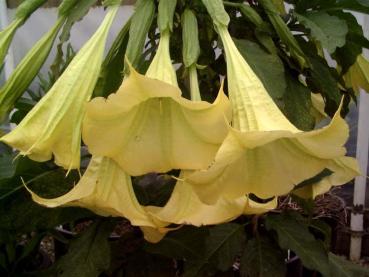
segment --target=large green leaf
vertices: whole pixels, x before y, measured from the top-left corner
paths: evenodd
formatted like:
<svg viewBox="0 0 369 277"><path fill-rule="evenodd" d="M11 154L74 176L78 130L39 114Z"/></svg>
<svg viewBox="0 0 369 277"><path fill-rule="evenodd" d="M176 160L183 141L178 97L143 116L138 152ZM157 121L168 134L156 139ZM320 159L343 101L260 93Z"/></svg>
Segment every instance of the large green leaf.
<svg viewBox="0 0 369 277"><path fill-rule="evenodd" d="M0 156L0 182L5 179L7 179L12 177L15 175L17 164L17 160L14 160L16 156L16 155L12 153L8 154L9 153L5 153L1 155Z"/></svg>
<svg viewBox="0 0 369 277"><path fill-rule="evenodd" d="M128 21L121 30L116 38L113 43L108 53L105 58L101 68L100 74L95 88L93 96L95 97L99 96L106 97L111 93L115 92L118 89L122 82L124 74L123 75L124 63L124 58L128 41L128 33L130 25L130 21Z"/></svg>
<svg viewBox="0 0 369 277"><path fill-rule="evenodd" d="M242 277L284 277L286 274L286 267L283 253L280 249L269 237L265 236L261 236L259 237L255 237L248 241L245 249L243 254L241 258L241 267L240 272Z"/></svg>
<svg viewBox="0 0 369 277"><path fill-rule="evenodd" d="M332 254L334 253L329 253L330 275L330 276L339 277L365 277L369 276L369 269L358 265L353 263L342 257Z"/></svg>
<svg viewBox="0 0 369 277"><path fill-rule="evenodd" d="M275 230L278 236L278 240L280 247L286 250L290 249L299 256L304 266L310 269L317 270L325 276L329 276L329 266L328 255L321 241L316 240L312 234L309 231L308 227L297 220L291 215L287 214L279 215L268 216L266 219L266 226L268 230Z"/></svg>
<svg viewBox="0 0 369 277"><path fill-rule="evenodd" d="M178 230L171 232L167 235L159 242L154 244L146 243L145 248L148 252L165 256L171 258L191 260L195 261L202 258L204 254L205 244L205 240L208 235L208 230L205 228L200 228L194 227L186 226Z"/></svg>
<svg viewBox="0 0 369 277"><path fill-rule="evenodd" d="M310 112L312 108L311 91L305 86L297 79L293 78L290 74L286 74L287 88L283 97L284 102L283 111L287 118L298 128L302 130L308 131L313 129L315 124L315 119Z"/></svg>
<svg viewBox="0 0 369 277"><path fill-rule="evenodd" d="M292 3L296 5L296 11L301 12L308 10L323 10L327 11L334 10L348 10L360 12L365 13L369 13L369 5L367 0L323 0L325 1L319 0L289 0L286 2Z"/></svg>
<svg viewBox="0 0 369 277"><path fill-rule="evenodd" d="M67 254L59 259L55 266L57 270L57 276L76 277L90 277L99 276L100 273L109 268L110 262L110 248L108 238L112 231L114 224L110 221L101 221L95 223L79 236L71 241Z"/></svg>
<svg viewBox="0 0 369 277"><path fill-rule="evenodd" d="M287 25L279 14L278 8L274 4L271 0L259 0L258 2L263 6L265 11L267 14L269 19L275 30L282 42L286 45L291 56L294 57L299 64L301 68L309 67L309 65L304 52L301 48L298 42L293 34Z"/></svg>
<svg viewBox="0 0 369 277"><path fill-rule="evenodd" d="M209 229L209 235L206 239L205 251L203 256L199 259L188 264L185 268L184 276L189 277L202 276L203 272L209 270L214 272L217 270L226 271L231 267L237 257L241 252L245 239L245 234L243 225L232 223L218 225Z"/></svg>
<svg viewBox="0 0 369 277"><path fill-rule="evenodd" d="M320 42L323 48L327 49L328 53L333 53L337 47L341 47L345 45L346 41L346 36L348 32L348 27L346 21L339 18L335 16L332 16L325 12L306 12L308 13L302 14L295 13L296 16L300 23L304 25L308 29L310 29L312 38Z"/></svg>
<svg viewBox="0 0 369 277"><path fill-rule="evenodd" d="M285 78L284 66L281 60L277 54L272 54L265 51L256 43L248 40L235 40L235 42L242 56L243 56L262 82L266 89L273 99L280 99L284 94L286 90L287 86Z"/></svg>
<svg viewBox="0 0 369 277"><path fill-rule="evenodd" d="M52 208L54 209L45 208L33 202L27 191L20 191L16 193L13 193L12 196L0 201L0 231L19 233L26 233L38 230L46 230L51 229L59 225L74 221L75 220L83 218L91 217L92 213L84 209L78 208Z"/></svg>
<svg viewBox="0 0 369 277"><path fill-rule="evenodd" d="M24 181L33 190L45 197L55 197L65 193L72 188L77 181L79 177L77 172L72 172L65 178L65 171L47 163L37 163L25 157L16 158L15 169L8 171L8 178L0 181L0 231L19 233L26 233L38 230L45 230L53 228L58 225L73 221L82 218L89 217L93 214L84 209L76 208L61 208L51 209L45 208L33 202L29 194L24 188Z"/></svg>
<svg viewBox="0 0 369 277"><path fill-rule="evenodd" d="M362 27L357 21L356 17L350 13L341 11L331 11L330 13L346 21L349 27L349 31L347 35L346 42L344 46L337 49L333 56L338 63L342 69L342 73L344 73L356 62L357 58L362 52L362 48L369 48L369 40L364 36Z"/></svg>

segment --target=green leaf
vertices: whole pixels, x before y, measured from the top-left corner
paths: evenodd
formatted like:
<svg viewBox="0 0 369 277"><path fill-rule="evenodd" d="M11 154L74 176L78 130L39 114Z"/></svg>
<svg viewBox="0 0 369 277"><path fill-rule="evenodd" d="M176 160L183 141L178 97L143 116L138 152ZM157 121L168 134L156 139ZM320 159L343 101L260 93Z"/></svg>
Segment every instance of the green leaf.
<svg viewBox="0 0 369 277"><path fill-rule="evenodd" d="M103 62L97 83L95 87L93 96L96 97L100 96L105 97L112 93L117 91L122 82L124 74L123 75L124 64L123 60L126 53L126 49L128 41L128 31L131 25L131 21L128 21L121 30L116 38L113 43L108 53Z"/></svg>
<svg viewBox="0 0 369 277"><path fill-rule="evenodd" d="M329 276L329 264L327 252L326 252L321 241L316 240L307 227L293 217L293 216L286 214L280 215L268 216L266 219L266 226L268 230L275 230L278 236L278 240L280 247L286 250L290 249L299 256L304 266L310 269L319 271L321 273L325 276Z"/></svg>
<svg viewBox="0 0 369 277"><path fill-rule="evenodd" d="M60 208L50 209L40 206L34 202L28 194L28 192L21 191L16 194L13 194L11 198L7 199L7 201L2 200L0 204L0 231L9 232L13 232L16 234L23 233L27 233L38 230L45 230L52 229L59 225L74 221L75 220L83 218L91 217L92 213L86 210L78 208Z"/></svg>
<svg viewBox="0 0 369 277"><path fill-rule="evenodd" d="M318 55L315 51L314 46L310 43L305 43L303 50L307 53L311 67L305 71L306 77L306 82L308 86L312 92L317 92L321 93L325 100L325 111L328 115L333 116L335 112L336 112L341 101L342 95L339 89L338 85L338 81L339 77L337 72L335 68L330 68L326 60Z"/></svg>
<svg viewBox="0 0 369 277"><path fill-rule="evenodd" d="M155 254L159 254L169 258L181 259L185 259L189 261L195 261L203 258L205 246L205 240L208 235L208 230L205 228L201 228L186 226L178 230L171 232L167 235L158 243L152 244L146 242L145 246L145 250L151 253Z"/></svg>
<svg viewBox="0 0 369 277"><path fill-rule="evenodd" d="M210 270L214 271L216 269L223 271L228 270L233 264L237 256L241 253L245 239L245 234L243 225L232 223L225 224L219 225L209 228L209 235L206 239L206 243L204 255L196 261L186 264L184 275L185 277L196 276L203 276L201 275L205 270Z"/></svg>
<svg viewBox="0 0 369 277"><path fill-rule="evenodd" d="M344 46L337 49L333 56L342 69L342 74L346 73L349 68L356 62L357 58L362 52L363 47L365 48L369 48L369 40L365 38L362 27L357 21L356 17L350 13L341 11L332 11L330 13L346 21L349 27L349 31L346 38L346 43Z"/></svg>
<svg viewBox="0 0 369 277"><path fill-rule="evenodd" d="M311 93L310 89L303 85L299 80L294 78L291 74L286 74L285 79L287 82L287 86L283 97L284 105L282 110L288 119L298 128L305 131L312 130L315 125L315 118L310 112L312 108Z"/></svg>
<svg viewBox="0 0 369 277"><path fill-rule="evenodd" d="M334 253L329 253L330 273L329 277L330 276L341 277L365 277L369 276L369 269L363 267L353 263L344 258L333 254Z"/></svg>
<svg viewBox="0 0 369 277"><path fill-rule="evenodd" d="M76 277L90 277L99 276L100 273L109 268L110 262L110 248L108 238L111 233L114 226L111 221L97 221L79 236L71 241L67 254L60 258L60 259L55 266L57 269L57 276Z"/></svg>
<svg viewBox="0 0 369 277"><path fill-rule="evenodd" d="M279 248L269 237L265 236L255 237L248 241L240 262L241 264L240 272L242 277L267 277L271 276L276 277L284 277L286 274L286 267L284 259L284 254Z"/></svg>
<svg viewBox="0 0 369 277"><path fill-rule="evenodd" d="M287 1L295 3L295 7L297 12L303 12L307 10L323 10L327 11L342 10L347 10L360 12L365 13L369 13L369 6L367 0L323 0L325 1L319 0L301 0L297 1Z"/></svg>
<svg viewBox="0 0 369 277"><path fill-rule="evenodd" d="M234 39L235 43L241 54L246 60L256 74L260 79L268 92L273 99L278 99L282 98L286 91L287 85L286 81L284 68L283 64L281 60L277 54L272 54L265 51L256 43L248 40L240 40Z"/></svg>
<svg viewBox="0 0 369 277"><path fill-rule="evenodd" d="M149 29L150 30L155 14L155 3L151 0L141 0L136 3L134 15L132 17L130 26L129 27L129 38L126 52L126 56L128 60L134 68L137 68L140 63L143 59L142 54Z"/></svg>
<svg viewBox="0 0 369 277"><path fill-rule="evenodd" d="M12 178L15 174L17 166L17 160L15 160L16 155L13 153L7 154L9 153L5 153L5 154L0 155L0 181L4 180L5 179Z"/></svg>
<svg viewBox="0 0 369 277"><path fill-rule="evenodd" d="M310 29L312 38L320 42L323 48L327 49L328 53L333 53L337 47L341 47L345 45L346 41L346 36L348 32L348 27L346 21L339 18L335 16L332 16L325 12L308 12L302 15L302 14L295 13L295 14L300 23L304 25L306 28Z"/></svg>
<svg viewBox="0 0 369 277"><path fill-rule="evenodd" d="M294 57L299 64L302 69L309 66L308 62L304 53L299 44L290 30L286 24L278 13L278 9L271 1L267 0L259 0L259 2L264 8L267 15L275 30L281 40L288 48L290 52L292 57Z"/></svg>

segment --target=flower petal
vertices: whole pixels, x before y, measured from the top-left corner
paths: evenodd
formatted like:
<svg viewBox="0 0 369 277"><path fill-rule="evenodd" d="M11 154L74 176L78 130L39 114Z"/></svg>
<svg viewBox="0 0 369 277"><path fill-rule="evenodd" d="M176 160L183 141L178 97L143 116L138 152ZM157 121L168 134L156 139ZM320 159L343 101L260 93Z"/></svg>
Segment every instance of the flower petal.
<svg viewBox="0 0 369 277"><path fill-rule="evenodd" d="M132 225L143 226L148 226L156 228L165 226L165 224L161 224L157 221L154 223L137 200L133 189L130 176L125 173L115 162L108 158L93 157L86 171L77 185L71 191L64 195L53 199L46 199L39 196L29 190L32 195L33 200L38 203L47 207L70 206L79 206L89 209L98 214L104 216L121 216L126 218L130 221Z"/></svg>
<svg viewBox="0 0 369 277"><path fill-rule="evenodd" d="M257 214L264 213L275 208L277 204L276 199L265 204L259 204L244 196L234 200L219 199L214 205L207 205L201 202L200 200L194 192L191 186L182 181L178 181L172 194L167 204L163 207L156 207L152 206L146 207L146 210L151 213L152 216L157 218L162 221L179 224L188 224L198 226L224 223L232 220L243 214ZM180 175L180 179L185 178L190 172L182 172L182 175Z"/></svg>
<svg viewBox="0 0 369 277"><path fill-rule="evenodd" d="M358 163L356 159L349 157L342 157L333 160L327 167L327 169L331 170L333 173L314 184L299 188L293 191L292 193L298 196L306 199L311 198L313 199L319 195L323 194L327 192L334 186L339 186L345 184L351 180L355 177L361 175Z"/></svg>
<svg viewBox="0 0 369 277"><path fill-rule="evenodd" d="M252 193L264 199L289 193L297 184L316 175L327 167L335 159L343 156L345 152L343 145L348 137L347 123L339 116L339 110L330 124L322 129L306 132L293 133L289 131L242 132L232 129L220 148L210 169L197 171L188 177L187 181L193 188L204 203L213 204L221 197L229 199L236 199L244 195Z"/></svg>
<svg viewBox="0 0 369 277"><path fill-rule="evenodd" d="M110 95L108 99L95 98L87 106L87 111L83 128L83 138L91 153L112 158L128 173L133 176L140 175L150 172L165 172L174 168L187 169L196 169L205 168L211 163L218 148L228 132L227 121L224 115L230 113L229 101L221 89L213 105L202 100L194 102L181 97L180 89L164 82L143 76L131 69L129 77L125 79L117 93Z"/></svg>

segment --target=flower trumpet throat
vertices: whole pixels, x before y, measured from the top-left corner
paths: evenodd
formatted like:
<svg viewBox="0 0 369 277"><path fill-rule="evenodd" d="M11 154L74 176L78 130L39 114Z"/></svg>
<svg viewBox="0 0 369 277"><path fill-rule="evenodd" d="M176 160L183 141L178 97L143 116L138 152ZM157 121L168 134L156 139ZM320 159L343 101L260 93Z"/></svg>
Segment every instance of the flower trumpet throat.
<svg viewBox="0 0 369 277"><path fill-rule="evenodd" d="M97 31L78 53L64 72L48 92L27 115L15 129L0 139L3 142L19 150L21 155L27 155L32 159L38 161L46 161L52 158L54 153L55 163L67 169L79 168L80 162L81 126L85 111L85 104L90 98L96 83L99 73L102 61L107 35L119 6L111 6L103 22Z"/></svg>
<svg viewBox="0 0 369 277"><path fill-rule="evenodd" d="M218 26L218 32L223 44L227 62L228 91L233 113L232 122L229 133L215 156L215 160L209 169L198 171L189 176L187 180L204 203L216 203L219 198L234 199L252 193L259 197L264 199L289 193L296 185L319 174L326 168L331 167L336 175L343 170L349 170L351 178L359 173L357 163L342 159L346 152L344 145L348 138L348 127L345 121L341 118L339 109L328 126L308 132L304 132L296 128L282 113L268 94L262 83L241 55L235 45L225 26ZM340 159L340 166L331 166Z"/></svg>
<svg viewBox="0 0 369 277"><path fill-rule="evenodd" d="M167 29L161 35L158 50L145 76L138 73L131 67L129 76L125 79L117 92L106 99L102 98L94 98L87 106L87 111L83 126L83 139L89 148L90 152L96 155L109 157L116 161L127 173L134 176L141 175L151 172L166 172L172 169L197 169L206 168L212 161L216 152L228 131L227 123L224 115L230 115L230 106L227 98L221 90L213 104L202 101L193 102L182 97L178 87L175 72L169 55L169 38L170 34Z"/></svg>

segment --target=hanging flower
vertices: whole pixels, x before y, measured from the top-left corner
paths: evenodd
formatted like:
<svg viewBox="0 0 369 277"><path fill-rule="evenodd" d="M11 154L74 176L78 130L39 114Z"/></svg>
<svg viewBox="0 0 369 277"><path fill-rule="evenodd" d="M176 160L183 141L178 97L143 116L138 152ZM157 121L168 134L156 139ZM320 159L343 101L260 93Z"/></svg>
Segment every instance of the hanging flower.
<svg viewBox="0 0 369 277"><path fill-rule="evenodd" d="M263 204L258 203L245 196L235 199L229 200L221 198L213 205L209 205L202 203L190 185L185 183L186 176L191 175L194 171L182 171L169 200L163 208L151 206L145 208L154 217L161 221L179 224L186 224L198 226L224 223L232 220L243 214L257 214L264 213L277 207L277 197L274 197L273 200ZM182 15L183 25L183 49L188 51L183 51L183 57L186 68L188 72L190 84L190 93L192 101L201 101L201 96L198 81L196 65L200 50L199 45L196 41L198 40L197 31L197 22L194 13L187 9Z"/></svg>
<svg viewBox="0 0 369 277"><path fill-rule="evenodd" d="M130 220L131 224L137 226L143 226L145 230L156 229L156 231L163 236L170 230L163 227L168 225L157 220L153 220L137 200L132 186L131 177L124 172L113 160L104 157L93 157L90 162L89 166L77 185L65 195L52 199L46 199L41 197L29 190L34 201L39 204L51 208L65 206L77 206L89 209L95 213L102 216L124 217ZM146 239L153 242L157 241L158 235L151 238L149 230L146 235Z"/></svg>
<svg viewBox="0 0 369 277"><path fill-rule="evenodd" d="M348 137L348 127L346 123L340 116L339 109L329 125L321 129L308 132L304 132L296 128L282 113L268 94L262 83L238 51L225 25L218 24L217 29L223 43L227 61L228 83L228 90L233 112L232 125L228 135L216 155L214 162L209 169L196 172L187 179L202 201L206 203L216 203L219 198L234 199L252 193L263 199L275 196L287 194L298 184L305 180L315 176L344 156L346 151L344 145ZM338 175L343 169L355 167L355 175L359 171L356 162L340 159L340 166L332 168Z"/></svg>
<svg viewBox="0 0 369 277"><path fill-rule="evenodd" d="M83 127L83 138L92 154L110 157L114 160L129 174L134 176L152 172L164 172L174 169L195 169L206 168L212 161L216 152L227 133L227 123L223 114L229 114L229 103L227 97L221 91L213 104L202 101L193 102L182 97L178 87L175 72L171 63L169 52L169 45L170 31L163 31L157 52L145 76L139 74L131 66L129 76L124 80L117 93L110 95L108 99L100 98L93 99L88 105Z"/></svg>
<svg viewBox="0 0 369 277"><path fill-rule="evenodd" d="M38 161L48 161L54 153L55 163L67 169L79 168L80 160L81 126L85 110L84 103L90 99L92 93L98 77L103 56L105 43L109 29L118 9L118 5L111 7L106 17L100 27L74 58L68 67L45 96L37 104L14 130L0 139L3 142L19 150L21 155L27 155L32 159Z"/></svg>
<svg viewBox="0 0 369 277"><path fill-rule="evenodd" d="M191 186L182 180L186 179L186 175L193 173L183 171L176 185L168 202L163 208L151 206L145 208L154 217L161 221L179 224L185 224L197 226L218 224L230 221L244 214L259 214L267 212L277 207L277 197L275 197L270 201L264 204L256 202L245 196L229 200L221 198L214 204L208 205L201 202Z"/></svg>

